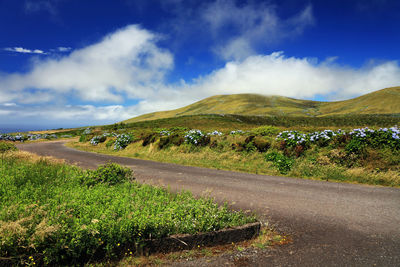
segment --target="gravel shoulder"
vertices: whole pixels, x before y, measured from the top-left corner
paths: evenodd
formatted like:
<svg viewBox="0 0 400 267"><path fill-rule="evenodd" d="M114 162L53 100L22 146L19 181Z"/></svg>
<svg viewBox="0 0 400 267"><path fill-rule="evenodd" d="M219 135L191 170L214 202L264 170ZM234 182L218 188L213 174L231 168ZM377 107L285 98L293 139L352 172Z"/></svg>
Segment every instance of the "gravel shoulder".
<svg viewBox="0 0 400 267"><path fill-rule="evenodd" d="M112 161L132 168L138 181L157 185L168 186L173 190L190 190L196 195L210 195L220 202L227 202L235 209L250 210L258 214L260 219L273 224L279 230L292 236L294 243L271 250L241 252L243 260L237 261L230 255L225 255L211 259L199 259L193 262L175 263L194 266L223 265L261 266L400 266L400 189L299 179L283 177L250 174L176 165L136 159L118 157L74 150L63 145L64 141L20 144L18 148L37 154L61 158L85 168L95 168L97 165Z"/></svg>

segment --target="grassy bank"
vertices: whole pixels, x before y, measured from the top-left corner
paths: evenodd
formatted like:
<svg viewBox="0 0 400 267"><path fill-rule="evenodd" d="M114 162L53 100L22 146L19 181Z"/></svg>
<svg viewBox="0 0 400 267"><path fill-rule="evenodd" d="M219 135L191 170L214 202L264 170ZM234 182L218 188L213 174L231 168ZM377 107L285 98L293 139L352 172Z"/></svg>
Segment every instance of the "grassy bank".
<svg viewBox="0 0 400 267"><path fill-rule="evenodd" d="M117 137L113 136L104 137L103 142L91 143L84 141L90 137L80 138L82 142L71 142L68 146L87 151L187 165L270 175L283 175L294 177L390 186L400 186L400 155L398 138L393 140L391 130L372 133L367 131L368 137L359 137L354 133L350 134L350 130L344 133L338 130L337 134L332 131L311 132L307 135L299 132L290 131L285 133L293 136L293 140L286 136L277 137L281 129L268 126L255 128L245 132L227 132L201 136L197 143L193 143L186 137L189 131L181 128L160 129L151 131L134 131L124 149L115 149L114 143ZM379 132L379 136L371 136ZM300 141L304 137L308 140Z"/></svg>
<svg viewBox="0 0 400 267"><path fill-rule="evenodd" d="M127 252L139 251L144 239L157 238L179 233L192 233L216 230L231 226L241 225L256 220L239 212L230 212L226 206L222 207L205 198L196 199L188 192L173 194L164 189L136 183L129 170L113 164L106 165L94 171L87 171L50 159L39 158L27 153L19 152L5 152L2 156L0 170L0 263L9 264L37 265L44 264L79 264L100 259L111 259Z"/></svg>

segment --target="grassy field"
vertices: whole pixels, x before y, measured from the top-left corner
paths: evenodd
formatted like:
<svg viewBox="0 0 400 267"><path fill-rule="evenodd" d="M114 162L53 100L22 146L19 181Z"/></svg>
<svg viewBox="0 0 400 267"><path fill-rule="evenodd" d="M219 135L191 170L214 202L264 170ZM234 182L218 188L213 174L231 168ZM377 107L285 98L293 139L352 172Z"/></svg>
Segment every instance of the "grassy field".
<svg viewBox="0 0 400 267"><path fill-rule="evenodd" d="M213 96L184 107L174 110L157 112L146 114L123 121L125 123L176 117L188 115L213 114L230 114L256 116L289 116L312 117L337 116L361 114L400 114L400 87L392 87L373 92L356 98L343 101L325 102L302 100L279 96L267 96L251 94L221 95Z"/></svg>
<svg viewBox="0 0 400 267"><path fill-rule="evenodd" d="M191 233L211 231L256 221L254 217L245 215L241 212L233 212L228 210L227 206L219 206L210 199L202 198L196 199L188 192L174 194L164 189L136 183L130 170L115 164L109 164L94 170L85 171L50 158L41 158L25 152L11 151L14 145L0 142L1 153L0 178L0 265L57 265L61 264L72 265L114 258L129 253L140 251L144 239L157 238L179 233Z"/></svg>
<svg viewBox="0 0 400 267"><path fill-rule="evenodd" d="M331 131L321 130L315 133L317 127L303 128L303 132L291 131L285 133L282 128L270 126L255 127L232 134L230 130L222 130L217 134L208 135L200 131L203 136L196 136L197 132L191 133L185 128L173 127L169 129L139 130L131 131L129 140L124 149L115 149L114 143L119 137L111 136L105 137L103 141L91 144L92 135L81 137L81 142L71 142L68 146L87 151L159 161L179 164L270 175L283 175L292 177L350 182L390 186L400 186L400 141L392 136L398 128L374 131L367 129L358 129L367 136L357 136L357 130L352 132L349 128L345 133L341 130ZM191 134L197 143L187 137ZM292 140L284 134L295 136ZM284 132L280 138L276 138L280 132Z"/></svg>

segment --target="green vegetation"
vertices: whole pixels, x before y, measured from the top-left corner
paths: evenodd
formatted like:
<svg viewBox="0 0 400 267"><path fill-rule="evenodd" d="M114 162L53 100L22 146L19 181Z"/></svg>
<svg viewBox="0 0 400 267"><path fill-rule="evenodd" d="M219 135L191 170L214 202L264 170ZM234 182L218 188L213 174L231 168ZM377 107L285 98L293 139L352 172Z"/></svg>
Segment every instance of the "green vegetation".
<svg viewBox="0 0 400 267"><path fill-rule="evenodd" d="M245 131L233 129L223 131L215 130L208 132L203 130L172 127L162 129L158 128L151 131L147 129L140 130L134 130L135 138L124 150L116 151L104 144L93 146L87 143L71 143L70 146L88 151L180 164L254 173L274 175L285 175L293 177L352 182L391 186L400 186L400 133L398 127L372 129L364 128L337 130L317 130L318 127L303 127L301 131L291 130L285 130L272 126L259 126ZM113 143L116 137L109 136L106 143Z"/></svg>
<svg viewBox="0 0 400 267"><path fill-rule="evenodd" d="M123 123L127 123L167 118L190 115L213 114L238 114L252 116L304 117L338 116L359 114L363 115L370 114L400 114L400 87L392 87L373 92L350 100L331 102L322 102L306 100L302 100L279 96L267 96L251 94L221 95L213 96L176 110L157 112L147 114L126 120Z"/></svg>
<svg viewBox="0 0 400 267"><path fill-rule="evenodd" d="M76 167L37 157L31 154L20 152L11 152L6 154L0 167L0 265L39 265L43 264L58 265L79 265L85 262L91 262L101 259L111 259L129 252L140 252L145 239L164 237L173 234L216 230L227 227L241 225L256 220L239 212L229 212L227 206L220 207L207 198L194 199L189 192L174 194L164 189L141 184L134 182L131 171L115 164L107 164L95 170L85 171Z"/></svg>

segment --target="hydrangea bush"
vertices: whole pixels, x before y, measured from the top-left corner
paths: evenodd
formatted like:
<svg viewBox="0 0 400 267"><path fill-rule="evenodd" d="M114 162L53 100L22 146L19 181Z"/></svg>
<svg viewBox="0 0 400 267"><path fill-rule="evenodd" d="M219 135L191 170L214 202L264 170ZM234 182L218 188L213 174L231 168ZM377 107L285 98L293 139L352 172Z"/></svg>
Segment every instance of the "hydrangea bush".
<svg viewBox="0 0 400 267"><path fill-rule="evenodd" d="M121 150L127 147L133 140L133 135L131 134L122 134L118 135L115 141L114 146L114 150Z"/></svg>
<svg viewBox="0 0 400 267"><path fill-rule="evenodd" d="M235 135L244 134L244 131L240 130L234 130L230 132L231 135Z"/></svg>
<svg viewBox="0 0 400 267"><path fill-rule="evenodd" d="M294 147L298 145L302 145L306 143L307 139L307 135L299 132L297 131L284 131L280 133L277 135L276 140L284 141L288 147Z"/></svg>
<svg viewBox="0 0 400 267"><path fill-rule="evenodd" d="M202 131L197 129L193 129L193 130L188 131L184 137L185 141L185 143L196 145L200 144L202 139L203 139L205 135L204 135Z"/></svg>
<svg viewBox="0 0 400 267"><path fill-rule="evenodd" d="M346 149L349 152L359 152L363 146L367 146L368 145L376 148L383 147L389 147L395 149L400 149L400 132L399 127L395 126L390 128L381 128L377 130L369 129L368 127L354 129L348 133L339 129L338 131L326 130L307 134L296 131L283 131L277 135L276 140L285 142L286 147L294 147L298 145L316 144L322 146L329 144L333 140L337 139L340 137L347 137L348 139Z"/></svg>
<svg viewBox="0 0 400 267"><path fill-rule="evenodd" d="M222 136L223 134L223 133L216 130L213 131L208 133L207 134L207 135L212 136Z"/></svg>
<svg viewBox="0 0 400 267"><path fill-rule="evenodd" d="M99 144L100 143L104 142L106 140L107 136L103 134L104 135L99 135L95 136L90 140L90 144L94 145L95 146Z"/></svg>

